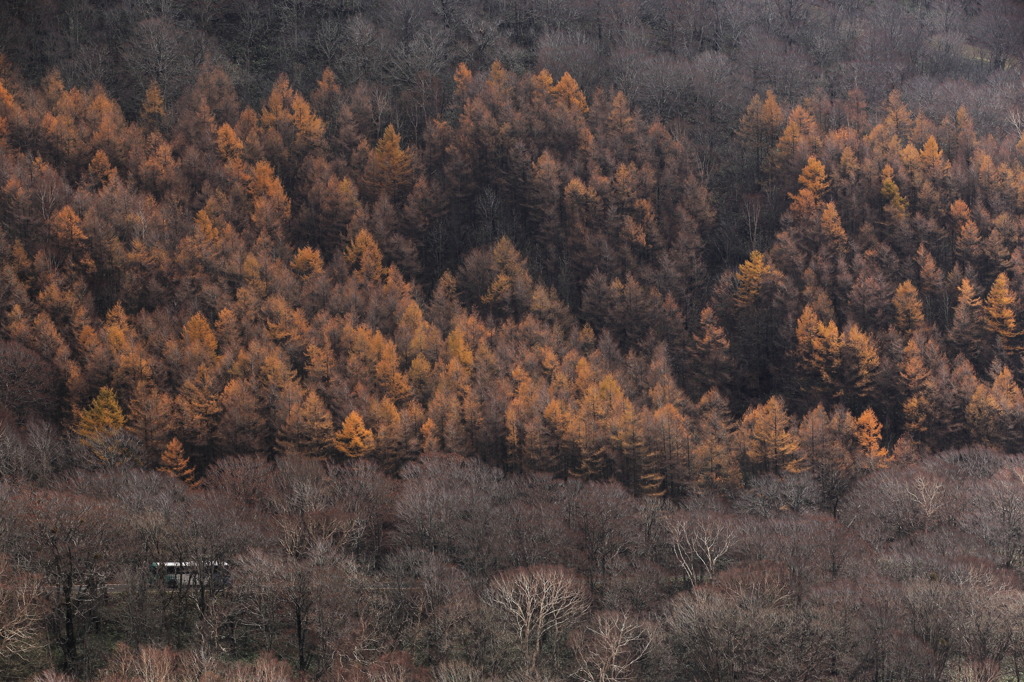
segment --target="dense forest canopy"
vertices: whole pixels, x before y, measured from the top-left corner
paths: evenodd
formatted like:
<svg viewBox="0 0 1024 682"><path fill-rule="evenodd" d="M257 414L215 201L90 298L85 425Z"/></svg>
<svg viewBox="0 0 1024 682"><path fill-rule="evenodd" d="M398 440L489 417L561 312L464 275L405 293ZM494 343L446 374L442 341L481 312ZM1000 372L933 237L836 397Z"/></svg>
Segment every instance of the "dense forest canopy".
<svg viewBox="0 0 1024 682"><path fill-rule="evenodd" d="M0 649L0 673L20 677L53 664L79 676L135 679L162 665L185 679L305 674L350 679L473 679L514 674L592 679L671 679L673 665L709 681L741 668L746 679L927 679L1018 664L1024 631L994 615L984 635L953 627L968 612L1020 609L1022 463L1024 313L1024 6L1016 0L914 2L550 2L295 0L272 2L23 2L0 5L0 557ZM156 591L143 567L173 559L198 568L237 563L230 587L198 575L199 590ZM524 620L519 599L538 590L558 603L550 621ZM792 629L770 647L736 608ZM723 618L731 639L697 644Z"/></svg>

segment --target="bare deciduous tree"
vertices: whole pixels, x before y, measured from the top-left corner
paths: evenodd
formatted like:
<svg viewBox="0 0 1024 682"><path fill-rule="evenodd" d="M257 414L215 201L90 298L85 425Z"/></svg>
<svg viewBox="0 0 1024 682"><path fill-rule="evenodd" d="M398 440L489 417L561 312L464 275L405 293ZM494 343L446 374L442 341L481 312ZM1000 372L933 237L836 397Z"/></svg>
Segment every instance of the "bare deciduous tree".
<svg viewBox="0 0 1024 682"><path fill-rule="evenodd" d="M579 667L572 676L586 682L625 682L635 678L637 665L650 649L652 642L648 627L629 614L617 612L603 612L597 614L591 623L586 626L583 632L572 644Z"/></svg>
<svg viewBox="0 0 1024 682"><path fill-rule="evenodd" d="M328 649L340 634L340 629L352 606L350 600L358 571L351 560L339 554L327 543L319 543L305 551L301 557L290 555L280 557L258 550L251 550L236 560L232 578L236 586L238 614L241 623L259 632L269 648L277 643L294 650L298 667L306 671L317 665L329 663Z"/></svg>
<svg viewBox="0 0 1024 682"><path fill-rule="evenodd" d="M43 617L36 601L42 596L42 584L37 576L17 572L4 555L0 555L0 661L22 660L29 653L42 645L40 638L42 631Z"/></svg>
<svg viewBox="0 0 1024 682"><path fill-rule="evenodd" d="M102 501L68 492L37 492L31 491L12 497L9 507L12 518L13 554L41 575L47 584L53 587L59 622L55 631L67 667L72 668L77 664L80 654L80 620L97 602L123 548L118 540L124 536L120 521Z"/></svg>
<svg viewBox="0 0 1024 682"><path fill-rule="evenodd" d="M204 54L203 37L201 33L185 28L164 17L141 20L135 27L124 49L126 55L131 55L130 68L138 83L143 86L154 81L158 83L165 97L173 102L188 84L189 79L201 66Z"/></svg>
<svg viewBox="0 0 1024 682"><path fill-rule="evenodd" d="M462 661L445 661L436 667L433 674L435 682L486 682L490 679L478 668Z"/></svg>
<svg viewBox="0 0 1024 682"><path fill-rule="evenodd" d="M740 534L736 529L735 519L730 519L716 513L697 513L680 512L666 519L670 546L691 585L710 579L727 559L729 553L736 545L740 538Z"/></svg>
<svg viewBox="0 0 1024 682"><path fill-rule="evenodd" d="M509 617L519 638L527 648L531 670L536 668L542 642L550 634L557 634L577 621L586 613L589 607L589 599L584 582L578 576L561 566L533 566L503 572L493 579L485 599Z"/></svg>

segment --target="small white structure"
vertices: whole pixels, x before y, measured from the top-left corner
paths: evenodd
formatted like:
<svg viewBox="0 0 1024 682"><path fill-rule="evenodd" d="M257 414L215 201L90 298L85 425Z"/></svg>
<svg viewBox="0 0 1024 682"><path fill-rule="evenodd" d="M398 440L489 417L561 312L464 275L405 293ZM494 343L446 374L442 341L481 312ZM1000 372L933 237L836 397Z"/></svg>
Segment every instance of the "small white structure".
<svg viewBox="0 0 1024 682"><path fill-rule="evenodd" d="M152 562L150 566L151 577L154 581L167 588L181 588L190 587L219 589L227 586L229 578L227 562Z"/></svg>

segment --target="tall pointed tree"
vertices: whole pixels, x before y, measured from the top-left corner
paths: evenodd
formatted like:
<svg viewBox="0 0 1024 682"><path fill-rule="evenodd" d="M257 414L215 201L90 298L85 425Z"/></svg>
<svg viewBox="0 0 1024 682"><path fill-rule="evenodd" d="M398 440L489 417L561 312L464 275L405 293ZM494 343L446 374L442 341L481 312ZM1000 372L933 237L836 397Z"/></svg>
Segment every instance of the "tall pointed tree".
<svg viewBox="0 0 1024 682"><path fill-rule="evenodd" d="M778 472L794 461L798 446L798 440L791 430L791 419L786 410L783 400L777 396L773 396L764 404L750 409L743 415L741 432L746 456L754 473Z"/></svg>
<svg viewBox="0 0 1024 682"><path fill-rule="evenodd" d="M385 194L395 196L405 191L411 186L412 176L412 162L409 152L401 148L401 137L392 124L388 126L370 154L364 173L364 184L371 197L378 197Z"/></svg>
<svg viewBox="0 0 1024 682"><path fill-rule="evenodd" d="M76 413L75 432L84 439L91 439L123 429L126 421L114 391L108 387L103 387L91 402L89 407Z"/></svg>
<svg viewBox="0 0 1024 682"><path fill-rule="evenodd" d="M374 445L373 433L367 428L361 416L353 410L343 421L340 430L335 434L334 443L336 449L342 456L350 458L357 458L362 456L373 449Z"/></svg>
<svg viewBox="0 0 1024 682"><path fill-rule="evenodd" d="M763 100L758 93L754 95L739 123L737 135L742 145L752 153L756 164L756 168L760 168L769 151L778 138L784 122L784 116L773 92L768 89Z"/></svg>
<svg viewBox="0 0 1024 682"><path fill-rule="evenodd" d="M1016 350L1018 343L1017 338L1023 333L1016 326L1015 306L1017 301L1017 297L1010 288L1008 275L1004 272L999 274L993 283L985 300L984 307L984 320L986 328L997 336L1006 351Z"/></svg>
<svg viewBox="0 0 1024 682"><path fill-rule="evenodd" d="M856 437L864 457L865 467L871 470L888 466L892 459L887 448L881 447L881 434L882 428L873 410L868 407L856 421Z"/></svg>
<svg viewBox="0 0 1024 682"><path fill-rule="evenodd" d="M172 438L162 453L158 470L180 479L192 488L200 483L195 476L195 467L191 465L189 458L184 453L184 449L180 441L176 438Z"/></svg>
<svg viewBox="0 0 1024 682"><path fill-rule="evenodd" d="M322 399L315 391L309 390L301 401L297 401L291 405L284 423L279 430L277 438L277 446L280 453L286 455L297 455L309 457L327 457L332 451L334 444L334 431L332 418Z"/></svg>
<svg viewBox="0 0 1024 682"><path fill-rule="evenodd" d="M896 313L896 318L895 322L897 329L905 333L910 333L922 327L925 321L922 303L917 288L908 280L898 286L892 300Z"/></svg>
<svg viewBox="0 0 1024 682"><path fill-rule="evenodd" d="M981 359L981 344L984 334L983 308L981 300L977 295L974 287L969 278L963 278L958 289L958 299L953 311L953 320L949 332L949 340L955 350L962 353L971 360L977 362Z"/></svg>

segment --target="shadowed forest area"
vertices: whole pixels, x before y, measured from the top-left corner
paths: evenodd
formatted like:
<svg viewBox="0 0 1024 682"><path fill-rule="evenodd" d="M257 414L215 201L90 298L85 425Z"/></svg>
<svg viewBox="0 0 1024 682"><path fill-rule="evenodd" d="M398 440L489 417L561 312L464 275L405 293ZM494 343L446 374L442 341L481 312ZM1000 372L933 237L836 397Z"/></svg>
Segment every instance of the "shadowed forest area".
<svg viewBox="0 0 1024 682"><path fill-rule="evenodd" d="M133 681L440 680L1019 680L1024 661L1024 392L1024 121L1024 6L1017 0L923 2L663 1L57 1L0 5L0 679ZM189 577L168 580L166 562L178 562Z"/></svg>

